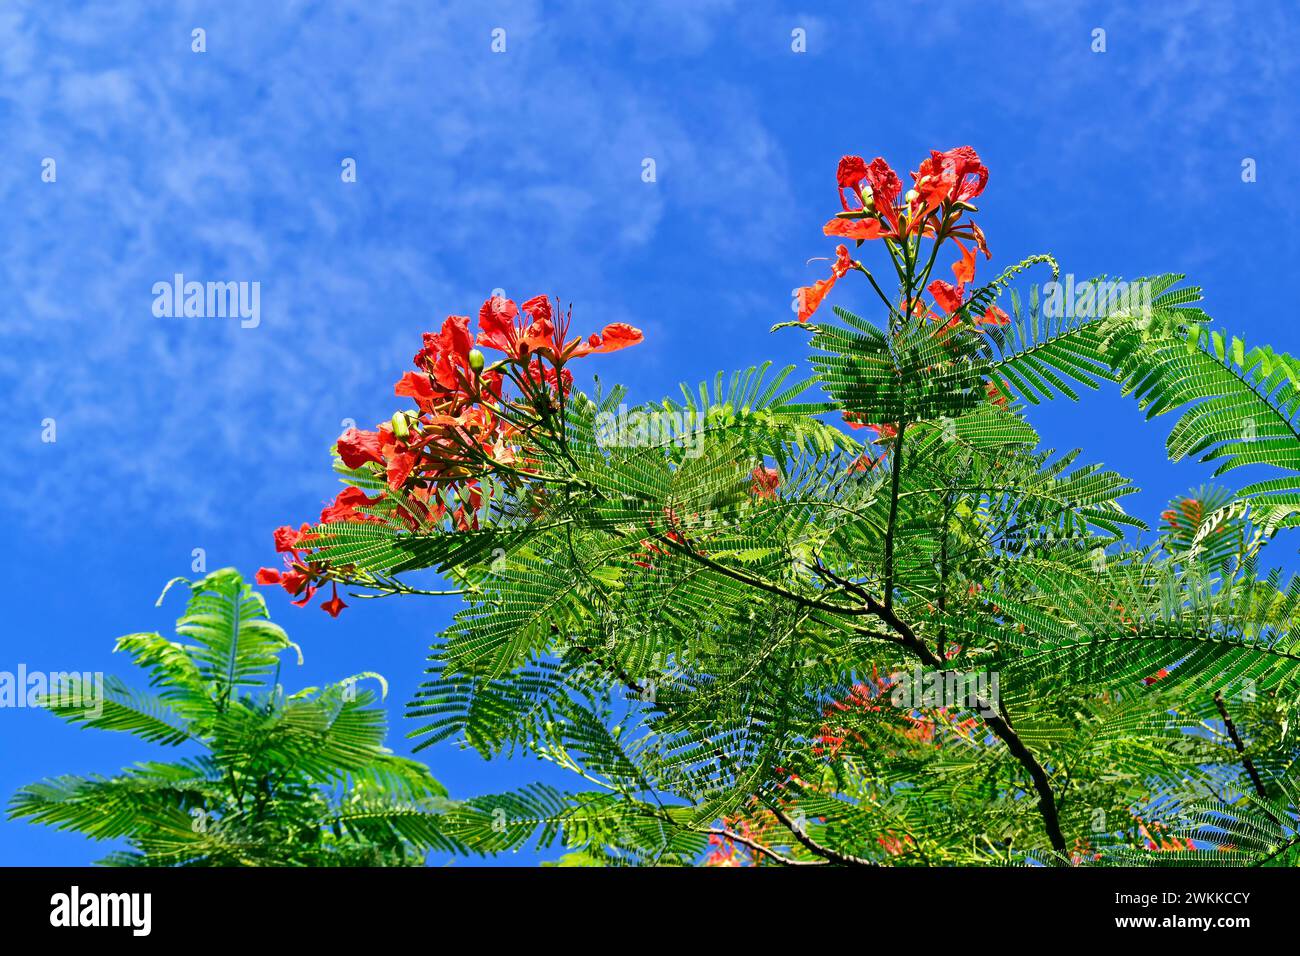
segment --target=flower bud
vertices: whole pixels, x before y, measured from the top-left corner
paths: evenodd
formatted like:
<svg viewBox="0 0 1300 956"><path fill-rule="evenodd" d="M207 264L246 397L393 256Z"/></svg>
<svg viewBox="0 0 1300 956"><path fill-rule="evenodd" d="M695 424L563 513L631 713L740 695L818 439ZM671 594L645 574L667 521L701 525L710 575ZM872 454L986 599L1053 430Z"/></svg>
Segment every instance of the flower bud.
<svg viewBox="0 0 1300 956"><path fill-rule="evenodd" d="M391 423L393 434L399 439L404 439L409 433L408 420L405 412L399 411L392 416Z"/></svg>
<svg viewBox="0 0 1300 956"><path fill-rule="evenodd" d="M485 358L482 352L477 349L471 349L468 355L468 361L471 368L476 374L483 370L485 363Z"/></svg>
<svg viewBox="0 0 1300 956"><path fill-rule="evenodd" d="M919 191L912 189L905 194L905 200L909 205L915 203L920 197Z"/></svg>

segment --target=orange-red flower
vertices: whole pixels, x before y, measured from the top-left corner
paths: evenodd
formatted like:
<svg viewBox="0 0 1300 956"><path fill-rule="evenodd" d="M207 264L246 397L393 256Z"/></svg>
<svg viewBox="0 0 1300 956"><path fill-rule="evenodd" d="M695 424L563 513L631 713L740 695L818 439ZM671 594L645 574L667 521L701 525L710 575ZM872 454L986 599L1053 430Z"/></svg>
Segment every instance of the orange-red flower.
<svg viewBox="0 0 1300 956"><path fill-rule="evenodd" d="M896 424L880 423L881 424L863 422L853 413L847 412L843 414L843 420L854 430L865 428L876 432L877 437L872 441L876 443L882 443L896 438L898 431Z"/></svg>
<svg viewBox="0 0 1300 956"><path fill-rule="evenodd" d="M1143 837L1147 850L1164 852L1185 851L1194 851L1196 847L1194 840L1167 835L1164 826L1156 820L1149 824L1137 817L1138 833Z"/></svg>
<svg viewBox="0 0 1300 956"><path fill-rule="evenodd" d="M780 483L780 472L776 469L760 465L755 467L751 473L752 484L751 493L756 499L765 500L774 499L776 490Z"/></svg>
<svg viewBox="0 0 1300 956"><path fill-rule="evenodd" d="M859 192L860 183L866 178L868 170L867 165L861 156L847 155L840 159L837 169L837 179L842 207L847 211L853 208L863 208L862 198ZM851 190L851 194L859 201L856 207L851 207L846 199L845 194L846 189Z"/></svg>
<svg viewBox="0 0 1300 956"><path fill-rule="evenodd" d="M976 262L976 252L974 248L968 249L959 240L954 240L962 252L961 258L952 267L957 284L935 279L926 289L949 319L943 328L944 332L959 323L955 316L965 302L965 291L967 284L973 281ZM1007 325L1010 320L1008 315L996 305L992 305L981 314L973 318L973 324L977 327L983 325Z"/></svg>
<svg viewBox="0 0 1300 956"><path fill-rule="evenodd" d="M861 213L854 217L835 217L824 225L824 235L853 239L896 238L900 236L898 198L902 192L902 183L897 174L882 157L878 157L864 167L858 181L853 183L855 193L860 189L859 182L866 181L871 193L859 196L861 203L857 210L851 209L844 200L845 177L841 175L841 201L846 211ZM846 157L840 161L840 171L845 171L847 162L855 175L862 157Z"/></svg>
<svg viewBox="0 0 1300 956"><path fill-rule="evenodd" d="M989 171L981 162L975 150L969 146L961 146L942 153L932 150L930 157L922 162L917 172L912 174L920 200L920 215L927 215L946 203L968 203L982 193L988 180Z"/></svg>
<svg viewBox="0 0 1300 956"><path fill-rule="evenodd" d="M300 539L308 530L308 526L305 523L301 529L295 529L290 526L282 526L276 529L273 534L275 549L278 553L292 552Z"/></svg>
<svg viewBox="0 0 1300 956"><path fill-rule="evenodd" d="M339 614L347 605L339 598L337 590L337 585L333 585L332 596L330 600L321 603L322 610L326 611L332 618L337 618Z"/></svg>
<svg viewBox="0 0 1300 956"><path fill-rule="evenodd" d="M527 361L532 353L551 346L554 330L550 318L549 303L544 309L536 306L534 314L522 313L513 301L503 296L493 296L484 302L479 313L479 332L476 344L506 353L511 359ZM536 298L527 301L536 304Z"/></svg>
<svg viewBox="0 0 1300 956"><path fill-rule="evenodd" d="M479 310L477 344L506 353L506 360L489 369L477 351L468 316L448 315L437 332L424 333L421 349L412 357L415 370L405 372L394 386L395 395L415 400L416 410L399 412L373 430L349 428L336 440L336 452L346 468L384 474L389 489L402 492L382 514L362 513L386 500L384 495L371 497L359 487L347 487L321 511L321 525L349 522L391 522L413 532L448 520L457 531L477 529L482 495L476 475L499 469L510 482L528 478L524 468L536 463L519 454L522 432L534 427L548 427L568 390L574 377L563 365L572 358L620 350L643 341L642 332L624 323L611 323L596 335L568 338L571 313L557 314L548 298L536 295L519 306L502 295L489 298ZM279 584L305 604L324 581L345 580L351 566L332 566L311 547L310 525L298 530L286 526L276 531L276 547L285 557L285 571L262 567L257 574L258 584ZM345 606L336 591L322 607L333 616ZM524 394L508 399L502 392L507 376Z"/></svg>
<svg viewBox="0 0 1300 956"><path fill-rule="evenodd" d="M816 282L811 286L798 289L798 321L804 322L814 314L827 294L831 291L837 281L845 275L857 263L850 259L847 247L841 244L836 249L836 256L830 277Z"/></svg>
<svg viewBox="0 0 1300 956"><path fill-rule="evenodd" d="M556 318L548 298L536 296L523 303L522 312L511 300L500 297L489 298L480 310L478 344L503 352L517 362L527 362L531 356L540 354L560 366L569 359L599 352L612 352L640 343L644 337L641 331L625 323L610 323L598 334L591 334L585 341L581 338L567 339L572 313L567 312Z"/></svg>
<svg viewBox="0 0 1300 956"><path fill-rule="evenodd" d="M578 340L565 346L562 355L564 359L584 356L596 353L605 353L617 351L640 343L644 338L642 331L624 323L612 323L605 326L601 333L590 335L585 343Z"/></svg>
<svg viewBox="0 0 1300 956"><path fill-rule="evenodd" d="M286 592L299 599L291 602L297 606L305 606L316 593L318 581L329 568L324 562L312 562L306 555L314 537L310 525L304 523L299 530L285 525L275 530L274 537L276 550L284 554L285 571L263 567L256 572L255 580L260 585L279 584Z"/></svg>
<svg viewBox="0 0 1300 956"><path fill-rule="evenodd" d="M979 317L975 320L977 325L996 325L1001 326L1010 324L1010 317L1006 312L995 305L990 305L983 315Z"/></svg>
<svg viewBox="0 0 1300 956"><path fill-rule="evenodd" d="M320 520L322 524L348 521L379 522L383 520L373 516L356 512L356 507L373 506L383 501L383 495L369 498L362 489L350 486L340 491L335 500L321 512Z"/></svg>
<svg viewBox="0 0 1300 956"><path fill-rule="evenodd" d="M413 363L416 367L431 374L438 385L447 390L454 390L462 387L467 380L469 373L469 353L473 346L473 339L468 327L469 317L452 315L447 317L438 333L425 333L423 337L423 348L414 356ZM411 380L415 373L408 373L403 378L402 383L415 392L399 391L398 395L409 394L418 398L427 396L431 398L432 388L419 385Z"/></svg>
<svg viewBox="0 0 1300 956"><path fill-rule="evenodd" d="M379 434L375 432L363 431L353 427L346 430L335 445L343 462L348 468L357 469L368 463L385 463Z"/></svg>
<svg viewBox="0 0 1300 956"><path fill-rule="evenodd" d="M986 256L990 255L984 234L975 222L963 219L964 214L975 210L970 202L982 193L988 181L989 172L971 146L961 146L942 152L933 150L913 174L914 188L903 195L903 185L898 175L881 156L868 164L859 156L843 156L838 165L836 175L842 211L823 226L825 235L859 242L879 238L894 241L916 234L932 237L939 243L951 237L968 240Z"/></svg>

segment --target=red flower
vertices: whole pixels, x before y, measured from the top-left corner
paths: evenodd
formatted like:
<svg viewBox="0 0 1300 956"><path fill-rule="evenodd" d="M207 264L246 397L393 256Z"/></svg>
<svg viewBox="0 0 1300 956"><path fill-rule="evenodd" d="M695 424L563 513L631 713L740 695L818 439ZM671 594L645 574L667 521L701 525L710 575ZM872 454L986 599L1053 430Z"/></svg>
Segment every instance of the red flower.
<svg viewBox="0 0 1300 956"><path fill-rule="evenodd" d="M479 333L476 344L504 352L514 360L527 360L532 352L549 347L552 343L554 329L550 319L549 304L545 310L538 309L526 326L517 305L510 299L500 296L494 296L485 301L479 312ZM535 298L528 300L531 304L537 302Z"/></svg>
<svg viewBox="0 0 1300 956"><path fill-rule="evenodd" d="M943 280L933 280L927 289L944 312L949 315L959 310L963 301L964 288L960 283L955 286Z"/></svg>
<svg viewBox="0 0 1300 956"><path fill-rule="evenodd" d="M644 338L642 331L626 323L612 323L605 326L599 334L590 334L585 341L580 337L568 338L573 316L571 310L561 313L553 312L550 301L545 296L537 296L524 303L523 308L532 318L531 324L524 332L525 337L532 336L529 342L531 351L543 355L556 365L562 365L570 359L584 357L591 354L614 352L640 343Z"/></svg>
<svg viewBox="0 0 1300 956"><path fill-rule="evenodd" d="M984 315L980 317L976 320L976 324L993 325L1008 325L1010 322L1010 318L1007 313L995 305L991 305Z"/></svg>
<svg viewBox="0 0 1300 956"><path fill-rule="evenodd" d="M415 532L450 522L453 530L476 530L483 495L474 476L486 470L531 467L538 463L519 455L517 414L528 420L529 406L549 400L538 392L568 393L574 377L563 365L568 358L615 351L643 341L642 332L624 323L610 323L598 334L567 339L571 314L557 315L548 297L535 296L519 306L502 295L488 299L479 311L478 343L505 352L513 368L487 369L475 349L468 316L448 315L437 333L424 333L422 347L414 356L415 370L404 373L395 386L395 395L415 399L417 412L401 412L372 431L350 428L336 440L336 451L346 468L359 469L381 464L389 488L403 490L403 496L380 515L361 512L386 500L383 494L370 498L362 488L346 487L321 512L320 525L371 521ZM258 584L279 584L305 605L325 581L347 580L356 568L333 564L307 542L315 539L308 524L296 531L288 526L276 531L276 549L285 555L285 571L262 567L257 576ZM507 379L523 387L522 397L506 398L501 391ZM334 616L345 606L335 590L323 607ZM547 412L553 413L564 405L552 402Z"/></svg>
<svg viewBox="0 0 1300 956"><path fill-rule="evenodd" d="M586 356L590 354L614 352L640 343L644 337L641 331L625 323L613 323L604 327L601 333L590 335L586 343L577 345L571 344L564 348L563 359Z"/></svg>
<svg viewBox="0 0 1300 956"><path fill-rule="evenodd" d="M855 239L899 238L899 210L897 206L898 198L902 191L902 183L898 176L883 158L877 157L863 172L862 178L866 179L871 191L870 198L874 211L862 210L862 216L849 218L835 217L824 226L824 235ZM843 205L843 188L841 188L841 200Z"/></svg>
<svg viewBox="0 0 1300 956"><path fill-rule="evenodd" d="M459 389L469 372L469 353L473 347L473 339L468 327L469 317L453 315L447 317L438 333L425 333L423 337L424 346L413 360L417 368L428 370L433 376L438 385L447 390Z"/></svg>
<svg viewBox="0 0 1300 956"><path fill-rule="evenodd" d="M883 217L894 234L897 235L899 222L897 204L898 198L902 191L901 179L882 157L877 157L867 169L866 178L872 192L872 197L877 213Z"/></svg>
<svg viewBox="0 0 1300 956"><path fill-rule="evenodd" d="M302 607L309 603L316 592L317 588L309 574L296 570L291 570L282 575L281 584L289 594L300 597L297 601L290 602L296 606Z"/></svg>
<svg viewBox="0 0 1300 956"><path fill-rule="evenodd" d="M370 498L359 488L349 486L340 491L334 502L321 512L320 520L321 524L345 521L379 521L383 520L372 516L360 514L354 509L358 507L376 505L384 499L382 495Z"/></svg>
<svg viewBox="0 0 1300 956"><path fill-rule="evenodd" d="M416 467L417 461L415 454L408 451L395 451L387 458L386 475L389 487L395 489L399 488L404 484Z"/></svg>
<svg viewBox="0 0 1300 956"><path fill-rule="evenodd" d="M849 258L847 246L840 244L836 249L836 259L832 267L832 272L830 278L817 281L812 286L799 288L798 293L798 321L804 322L813 315L825 297L839 280L857 263Z"/></svg>
<svg viewBox="0 0 1300 956"><path fill-rule="evenodd" d="M345 465L349 468L356 469L368 463L384 463L380 435L376 432L363 431L350 427L337 441L337 449Z"/></svg>
<svg viewBox="0 0 1300 956"><path fill-rule="evenodd" d="M913 174L916 191L920 194L921 215L927 215L945 203L968 202L980 195L984 189L989 175L988 169L982 164L976 151L971 146L961 146L942 153L932 150L930 158L922 162L917 172Z"/></svg>
<svg viewBox="0 0 1300 956"><path fill-rule="evenodd" d="M839 162L837 169L837 177L840 199L843 207L846 211L851 209L845 198L845 190L850 189L857 195L859 185L867 174L867 165L861 156L845 155ZM860 196L857 208L861 208Z"/></svg>
<svg viewBox="0 0 1300 956"><path fill-rule="evenodd" d="M285 571L264 567L260 568L255 575L256 583L263 586L278 584L288 593L298 599L292 602L296 606L306 606L317 591L316 583L328 569L327 562L311 562L302 551L305 544L313 539L309 525L303 524L301 529L296 532L287 526L277 529L275 533L277 549L284 552Z"/></svg>
<svg viewBox="0 0 1300 956"><path fill-rule="evenodd" d="M926 288L948 316L958 311L963 303L965 286L973 280L975 268L975 252L958 243L962 251L962 257L951 267L957 282L955 286L942 280L935 280Z"/></svg>
<svg viewBox="0 0 1300 956"><path fill-rule="evenodd" d="M533 317L534 321L552 322L552 312L549 298L543 295L538 295L527 300L522 304L521 310Z"/></svg>
<svg viewBox="0 0 1300 956"><path fill-rule="evenodd" d="M1144 838L1147 850L1164 852L1181 851L1191 851L1196 849L1194 841L1190 839L1181 839L1177 837L1165 837L1165 826L1154 820L1149 826L1140 818L1136 818L1138 825L1138 833Z"/></svg>
<svg viewBox="0 0 1300 956"><path fill-rule="evenodd" d="M277 553L292 552L299 541L302 532L289 526L282 526L274 530L273 536ZM308 527L304 525L304 530Z"/></svg>
<svg viewBox="0 0 1300 956"><path fill-rule="evenodd" d="M291 602L298 606L304 606L315 593L315 587L311 584L312 576L299 563L299 559L295 551L285 555L286 570L282 571L266 567L259 568L255 577L256 583L263 586L277 584L283 587L285 591L294 596L302 595L300 600Z"/></svg>
<svg viewBox="0 0 1300 956"><path fill-rule="evenodd" d="M916 186L899 203L904 189L900 178L883 158L878 157L867 166L859 156L843 156L837 169L837 183L843 211L823 226L825 235L860 241L872 239L901 240L903 233L933 236L938 242L953 237L969 240L989 258L990 254L983 233L974 221L960 221L964 212L973 210L970 201L980 195L986 186L989 173L972 147L962 146L943 152L933 151L912 176ZM849 203L849 197L857 197L859 203Z"/></svg>
<svg viewBox="0 0 1300 956"><path fill-rule="evenodd" d="M329 601L322 602L321 606L322 610L326 611L332 617L337 618L342 609L348 606L338 597L337 585L333 585L332 597Z"/></svg>
<svg viewBox="0 0 1300 956"><path fill-rule="evenodd" d="M975 248L967 249L959 240L954 240L962 252L961 257L952 267L957 283L954 285L942 280L933 280L927 288L941 309L951 318L964 304L966 285L973 281L976 262ZM1007 325L1010 321L1009 315L995 305L991 305L982 315L975 317L972 321L975 326L986 325ZM953 319L943 327L945 331L954 326L958 320Z"/></svg>
<svg viewBox="0 0 1300 956"><path fill-rule="evenodd" d="M760 465L755 467L751 473L752 482L751 493L756 499L774 499L776 489L780 483L780 472L776 469Z"/></svg>
<svg viewBox="0 0 1300 956"><path fill-rule="evenodd" d="M880 443L894 439L897 435L897 425L885 423L878 424L862 422L854 413L845 412L842 419L853 429L867 428L876 432L877 436L873 443Z"/></svg>
<svg viewBox="0 0 1300 956"><path fill-rule="evenodd" d="M423 408L427 408L432 402L437 394L428 374L419 372L406 371L396 384L394 390L395 395L399 397L411 397Z"/></svg>

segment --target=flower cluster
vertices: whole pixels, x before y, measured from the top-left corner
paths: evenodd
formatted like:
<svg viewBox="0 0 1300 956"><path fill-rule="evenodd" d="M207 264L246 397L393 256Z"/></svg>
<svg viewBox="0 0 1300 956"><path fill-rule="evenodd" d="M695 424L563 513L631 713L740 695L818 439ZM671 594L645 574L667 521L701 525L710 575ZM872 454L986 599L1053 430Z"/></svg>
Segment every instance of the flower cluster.
<svg viewBox="0 0 1300 956"><path fill-rule="evenodd" d="M739 814L721 817L723 832L711 834L708 840L709 848L702 863L707 867L734 867L759 865L760 853L752 848L752 844L767 845L773 821L756 818L752 821ZM735 834L745 843L738 842L730 834Z"/></svg>
<svg viewBox="0 0 1300 956"><path fill-rule="evenodd" d="M573 382L567 363L573 359L622 349L643 341L641 331L623 323L608 324L599 334L570 337L572 311L563 312L545 296L534 296L520 305L500 295L482 303L476 337L467 316L449 315L437 332L426 333L412 365L395 384L394 395L412 400L414 408L399 411L372 430L350 428L338 438L334 450L344 466L371 483L381 479L386 488L373 497L354 485L345 488L320 514L321 526L341 522L397 522L408 530L449 525L452 530L477 529L483 492L480 480L489 474L511 484L532 476L526 450L530 436L544 432L563 441L565 402ZM285 570L260 569L257 579L260 584L279 584L305 604L320 584L348 571L311 558L312 529L305 524L298 530L285 526L275 532L276 547L285 557ZM334 616L344 606L336 594L323 607ZM481 348L504 355L489 366Z"/></svg>
<svg viewBox="0 0 1300 956"><path fill-rule="evenodd" d="M973 148L964 145L944 152L932 151L911 176L914 186L904 193L901 179L883 157L867 163L861 156L843 156L836 172L841 210L822 227L825 235L855 241L858 246L870 240L883 240L896 273L900 292L897 301L890 301L869 269L851 257L847 245L838 244L829 277L797 290L798 321L807 323L839 280L853 270L863 273L890 312L892 328L914 318L935 323L934 339L950 349L957 343L949 336L966 321L972 329L1010 324L1010 317L994 304L975 311L969 289L974 280L978 251L991 258L985 234L969 215L978 211L971 201L981 196L990 175ZM875 444L891 448L899 431L898 423L871 423L854 413L845 413L844 420L852 429L868 428L876 432ZM951 267L954 281L930 278L941 246L950 241L960 253ZM1003 408L1008 404L1005 392L994 381L984 382L989 402ZM853 466L853 470L870 471L886 456L863 455ZM927 253L921 249L925 238L933 241ZM922 295L928 292L933 304L927 304Z"/></svg>
<svg viewBox="0 0 1300 956"><path fill-rule="evenodd" d="M851 686L847 697L834 701L822 711L826 720L812 749L814 755L835 759L846 746L868 749L872 746L858 734L834 722L837 713L852 712L888 713L897 710L889 698L895 687L893 677L879 674L874 665L869 679ZM959 719L953 708L941 707L897 711L908 727L900 731L905 743L940 745L943 740L958 737L973 741L979 725L978 717L970 716ZM952 657L956 652L951 648L945 656Z"/></svg>
<svg viewBox="0 0 1300 956"><path fill-rule="evenodd" d="M969 203L982 193L988 180L988 171L973 148L962 146L943 153L934 150L911 175L916 186L903 195L900 178L884 159L879 157L868 164L859 156L845 156L838 162L837 175L842 212L824 226L825 235L860 240L882 238L900 242L912 234L944 239L948 236L962 236L975 242L988 254L983 234L976 223L959 221L962 213L978 211Z"/></svg>
<svg viewBox="0 0 1300 956"><path fill-rule="evenodd" d="M984 232L967 214L978 211L971 201L981 195L990 175L973 147L963 146L943 152L934 151L910 174L915 185L904 194L900 177L882 157L868 163L860 156L843 156L836 171L841 210L823 227L824 235L857 241L883 239L897 268L908 262L916 266L914 253L923 237L935 241L929 265L942 242L953 241L962 253L952 267L956 283L935 279L926 287L942 314L929 309L908 288L902 310L929 317L949 329L958 322L957 313L966 302L965 293L974 276L977 250L991 258ZM870 276L861 263L850 258L848 248L842 244L837 247L830 277L798 290L798 319L803 323L812 316L839 279L855 268ZM994 305L973 319L975 325L1006 324L1010 318ZM900 268L900 279L907 283L918 272Z"/></svg>
<svg viewBox="0 0 1300 956"><path fill-rule="evenodd" d="M279 585L296 598L292 603L296 606L304 606L310 602L331 571L327 562L313 560L310 552L312 539L311 526L305 523L298 529L283 525L274 532L276 551L284 555L285 570L263 567L255 574L258 585ZM338 596L336 583L331 581L332 597L320 606L334 618L347 606Z"/></svg>

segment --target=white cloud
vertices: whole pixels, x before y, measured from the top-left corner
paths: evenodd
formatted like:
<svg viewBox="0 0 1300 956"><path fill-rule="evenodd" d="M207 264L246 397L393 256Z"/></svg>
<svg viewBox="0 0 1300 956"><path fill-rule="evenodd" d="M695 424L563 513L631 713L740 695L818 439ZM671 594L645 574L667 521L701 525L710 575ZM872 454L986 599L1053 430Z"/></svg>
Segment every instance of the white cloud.
<svg viewBox="0 0 1300 956"><path fill-rule="evenodd" d="M450 312L473 311L492 286L618 303L611 263L635 262L672 209L731 251L756 244L789 194L779 146L740 87L702 89L701 99L725 98L726 113L680 109L600 43L629 43L638 58L670 55L654 38L672 34L683 57L710 45L736 9L727 2L592 17L554 17L533 3L486 11L476 3L400 8L360 3L290 9L153 5L111 14L99 8L71 18L35 4L0 15L5 137L18 167L2 184L11 250L0 275L15 295L5 308L8 345L0 369L16 396L9 413L18 432L32 434L15 464L39 502L66 494L67 474L44 466L35 423L49 413L60 417L60 451L82 497L101 498L126 514L152 509L196 521L215 520L232 496L267 493L258 482L313 497L331 484L322 450L345 415L374 421L392 407L391 387L426 329ZM260 281L263 325L246 331L220 319L158 319L151 315L152 285L179 272L192 279ZM39 182L39 158L49 154L59 162L57 184ZM490 30L499 23L508 29L508 53L490 53ZM208 53L190 53L189 30L207 29ZM615 303L586 324L636 317ZM339 161L356 158L359 183L341 183ZM641 159L659 162L659 183L641 183ZM53 506L32 516L49 527L68 515ZM719 151L719 140L750 144L743 157Z"/></svg>

